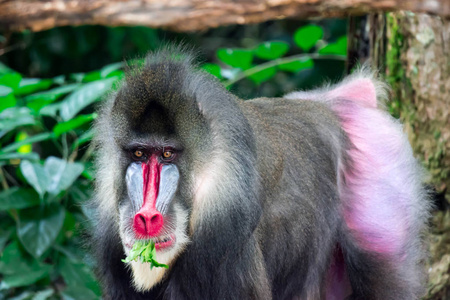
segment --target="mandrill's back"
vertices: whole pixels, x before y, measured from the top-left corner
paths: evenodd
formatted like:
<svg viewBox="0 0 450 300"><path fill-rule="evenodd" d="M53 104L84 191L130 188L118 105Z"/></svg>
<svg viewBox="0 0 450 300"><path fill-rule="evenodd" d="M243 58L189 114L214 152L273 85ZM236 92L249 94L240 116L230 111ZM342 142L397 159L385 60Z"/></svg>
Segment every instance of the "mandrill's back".
<svg viewBox="0 0 450 300"><path fill-rule="evenodd" d="M348 145L348 140L340 125L337 117L328 106L323 103L301 100L291 100L283 98L260 98L243 102L241 106L255 135L257 147L258 169L262 180L261 199L263 203L263 214L259 229L263 234L261 239L263 254L268 266L274 266L267 270L269 278L273 283L274 299L287 299L299 294L303 285L315 288L307 293L310 297L319 298L326 287L324 278L337 245L340 217L339 211L340 205L337 177L339 165L345 157L345 149ZM310 249L316 249L312 254Z"/></svg>

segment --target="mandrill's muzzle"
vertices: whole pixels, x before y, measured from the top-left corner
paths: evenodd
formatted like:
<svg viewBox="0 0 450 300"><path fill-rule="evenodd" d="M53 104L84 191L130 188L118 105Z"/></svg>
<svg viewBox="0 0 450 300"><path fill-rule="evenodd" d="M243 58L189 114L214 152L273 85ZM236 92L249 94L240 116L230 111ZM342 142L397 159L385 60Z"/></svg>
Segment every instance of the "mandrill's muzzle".
<svg viewBox="0 0 450 300"><path fill-rule="evenodd" d="M179 173L177 167L173 164L162 164L153 156L146 162L140 163L132 163L128 168L126 174L126 182L129 196L135 215L133 219L133 228L138 238L142 239L156 237L161 234L161 231L164 225L164 217L167 213L171 202L177 189L179 178Z"/></svg>

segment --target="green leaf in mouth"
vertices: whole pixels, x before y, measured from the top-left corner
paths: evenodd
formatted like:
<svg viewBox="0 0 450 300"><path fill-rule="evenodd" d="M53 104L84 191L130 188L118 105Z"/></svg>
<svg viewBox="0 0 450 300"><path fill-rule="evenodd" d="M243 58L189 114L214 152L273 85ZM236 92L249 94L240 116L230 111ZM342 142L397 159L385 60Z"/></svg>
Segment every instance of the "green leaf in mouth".
<svg viewBox="0 0 450 300"><path fill-rule="evenodd" d="M165 264L158 263L155 259L156 254L155 243L152 241L143 241L138 240L134 244L129 254L126 258L121 261L127 263L133 261L137 261L139 257L140 263L150 263L150 270L154 267L160 267L169 268L169 266Z"/></svg>

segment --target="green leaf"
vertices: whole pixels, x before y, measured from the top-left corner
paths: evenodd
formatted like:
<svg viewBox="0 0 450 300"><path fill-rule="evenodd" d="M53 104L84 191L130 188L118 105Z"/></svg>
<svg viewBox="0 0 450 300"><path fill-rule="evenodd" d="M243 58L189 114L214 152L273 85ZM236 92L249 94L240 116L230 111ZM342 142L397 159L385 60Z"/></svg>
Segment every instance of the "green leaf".
<svg viewBox="0 0 450 300"><path fill-rule="evenodd" d="M78 82L82 82L84 77L85 77L85 73L73 73L71 74L70 75L70 80L72 80Z"/></svg>
<svg viewBox="0 0 450 300"><path fill-rule="evenodd" d="M79 112L86 107L91 104L112 89L113 84L120 78L116 77L109 78L100 80L86 84L76 91L71 94L61 103L60 114L63 120L67 121L71 119Z"/></svg>
<svg viewBox="0 0 450 300"><path fill-rule="evenodd" d="M152 261L150 266L152 270L153 267L162 267L168 269L169 267L169 266L165 264L159 263L157 261L153 260Z"/></svg>
<svg viewBox="0 0 450 300"><path fill-rule="evenodd" d="M321 54L332 54L343 55L347 55L347 36L341 36L335 43L331 43L325 46L319 50L320 55Z"/></svg>
<svg viewBox="0 0 450 300"><path fill-rule="evenodd" d="M48 267L32 271L27 272L22 274L17 274L4 276L4 277L0 285L0 290L8 289L16 287L27 286L34 283L39 280L48 275L51 268L49 265Z"/></svg>
<svg viewBox="0 0 450 300"><path fill-rule="evenodd" d="M24 255L20 249L19 241L15 240L8 244L0 257L0 273L4 275L9 275L23 273L31 271L33 266L35 266L29 256L28 257L24 256Z"/></svg>
<svg viewBox="0 0 450 300"><path fill-rule="evenodd" d="M0 259L0 273L4 276L0 285L0 290L7 289L14 287L25 286L32 284L38 280L48 275L51 268L51 266L44 264L42 264L33 259L29 256L25 256L21 249L17 240L15 240L6 247L3 252Z"/></svg>
<svg viewBox="0 0 450 300"><path fill-rule="evenodd" d="M33 296L32 300L45 300L52 296L54 294L54 290L52 289L45 289L47 290L42 290L38 292Z"/></svg>
<svg viewBox="0 0 450 300"><path fill-rule="evenodd" d="M145 64L145 58L140 58L136 59L132 59L127 61L127 63L129 66L138 67L138 68L144 66Z"/></svg>
<svg viewBox="0 0 450 300"><path fill-rule="evenodd" d="M45 106L57 100L64 95L68 93L72 92L81 86L81 84L71 84L59 87L46 91L33 94L25 97L26 105L35 111L38 111Z"/></svg>
<svg viewBox="0 0 450 300"><path fill-rule="evenodd" d="M127 263L133 261L137 261L138 257L141 263L149 263L151 269L154 267L160 267L169 268L168 265L163 264L159 263L155 260L156 252L155 245L153 241L149 240L148 241L136 240L129 254L126 258L121 261Z"/></svg>
<svg viewBox="0 0 450 300"><path fill-rule="evenodd" d="M323 36L323 30L320 26L314 25L308 25L300 28L294 33L294 40L297 45L304 51L306 52L310 50Z"/></svg>
<svg viewBox="0 0 450 300"><path fill-rule="evenodd" d="M99 80L102 78L101 75L100 71L92 71L94 72L90 72L86 74L85 74L82 80L84 82L91 82Z"/></svg>
<svg viewBox="0 0 450 300"><path fill-rule="evenodd" d="M23 107L11 107L4 110L0 113L0 137L8 132L21 126L30 125L35 125L37 122L31 113L30 109Z"/></svg>
<svg viewBox="0 0 450 300"><path fill-rule="evenodd" d="M8 73L1 76L0 77L0 85L3 85L12 88L14 92L18 89L20 81L22 80L22 76L18 73L14 72L15 73Z"/></svg>
<svg viewBox="0 0 450 300"><path fill-rule="evenodd" d="M118 63L114 63L104 66L100 71L100 75L102 78L106 78L115 71L116 71L124 67L126 63L122 62L116 62Z"/></svg>
<svg viewBox="0 0 450 300"><path fill-rule="evenodd" d="M5 228L0 228L0 253L2 253L5 245L8 241L9 240L11 235L13 231L12 228L8 228L4 229ZM0 255L1 258L1 254Z"/></svg>
<svg viewBox="0 0 450 300"><path fill-rule="evenodd" d="M36 191L39 195L42 200L50 182L50 180L46 171L43 166L38 163L32 163L29 161L23 160L20 164L20 169L23 175L27 181Z"/></svg>
<svg viewBox="0 0 450 300"><path fill-rule="evenodd" d="M47 191L52 196L56 196L62 191L68 189L83 171L85 167L80 163L69 163L62 159L55 157L48 157L42 167L39 162L33 163L24 159L20 164L20 169L24 177L27 181L36 191L39 195L40 199L44 199L44 196Z"/></svg>
<svg viewBox="0 0 450 300"><path fill-rule="evenodd" d="M62 85L66 84L66 76L64 75L58 75L60 76L56 76L52 78L54 84L58 85Z"/></svg>
<svg viewBox="0 0 450 300"><path fill-rule="evenodd" d="M41 256L53 243L62 227L65 216L65 211L63 207L58 204L53 204L46 206L42 206L38 209L34 208L27 209L19 211L19 218L17 230L17 233L20 240L25 249L33 256L37 258Z"/></svg>
<svg viewBox="0 0 450 300"><path fill-rule="evenodd" d="M50 79L27 78L26 78L24 78L20 81L18 89L16 91L16 95L23 95L30 94L37 91L42 90L48 89L53 83L54 82Z"/></svg>
<svg viewBox="0 0 450 300"><path fill-rule="evenodd" d="M277 41L272 41L274 42L270 42L260 43L255 50L255 55L261 59L270 60L276 59L282 57L289 49L289 44L285 42Z"/></svg>
<svg viewBox="0 0 450 300"><path fill-rule="evenodd" d="M253 58L253 51L245 49L240 49L222 48L217 51L217 55L220 60L226 64L233 67L238 68L245 70L251 67L251 65Z"/></svg>
<svg viewBox="0 0 450 300"><path fill-rule="evenodd" d="M117 77L118 79L122 79L124 76L125 72L121 70L116 70L112 72L105 76L107 77L104 78L110 78Z"/></svg>
<svg viewBox="0 0 450 300"><path fill-rule="evenodd" d="M4 63L0 62L0 75L3 75L9 73L14 73L14 72L11 68L7 67Z"/></svg>
<svg viewBox="0 0 450 300"><path fill-rule="evenodd" d="M122 262L128 263L132 261L136 261L141 254L145 249L145 244L139 241L136 241L133 245L133 246L128 255L125 259L122 260Z"/></svg>
<svg viewBox="0 0 450 300"><path fill-rule="evenodd" d="M91 141L94 136L94 130L92 129L90 129L77 138L72 145L72 150L90 141Z"/></svg>
<svg viewBox="0 0 450 300"><path fill-rule="evenodd" d="M73 245L71 246L63 246L59 244L55 243L51 248L63 254L66 258L72 262L77 263L81 262L82 261L80 257L80 248L77 247Z"/></svg>
<svg viewBox="0 0 450 300"><path fill-rule="evenodd" d="M25 154L33 152L32 151L32 145L30 144L24 144L17 149L17 152ZM20 131L16 136L15 141L18 142L22 141L28 138L28 134L24 131Z"/></svg>
<svg viewBox="0 0 450 300"><path fill-rule="evenodd" d="M61 231L52 247L53 249L55 245L58 245L61 241L63 236L64 237L70 239L74 237L76 230L77 222L74 215L70 211L66 211L66 213L63 225ZM82 222L86 221L83 218Z"/></svg>
<svg viewBox="0 0 450 300"><path fill-rule="evenodd" d="M306 59L301 59L289 62L279 64L278 67L280 70L292 72L298 72L302 70L314 68L314 64L313 60L309 58L304 58Z"/></svg>
<svg viewBox="0 0 450 300"><path fill-rule="evenodd" d="M58 111L60 110L63 103L64 102L59 102L51 104L50 104L43 107L39 110L39 114L51 117L56 118L57 116Z"/></svg>
<svg viewBox="0 0 450 300"><path fill-rule="evenodd" d="M55 132L56 137L58 137L62 134L75 129L93 120L97 117L97 116L98 115L95 113L87 115L80 115L75 118L65 122L57 124L53 129L54 134Z"/></svg>
<svg viewBox="0 0 450 300"><path fill-rule="evenodd" d="M256 73L249 76L249 77L252 81L258 85L268 80L273 77L276 73L276 68L274 67L268 67L270 68L266 68Z"/></svg>
<svg viewBox="0 0 450 300"><path fill-rule="evenodd" d="M44 167L45 171L47 175L50 180L47 186L46 191L53 195L56 195L65 190L68 189L83 171L85 167L79 163L69 163L62 159L55 157L48 157L45 162Z"/></svg>
<svg viewBox="0 0 450 300"><path fill-rule="evenodd" d="M12 107L14 107L16 104L16 99L14 95L13 89L9 87L2 85L0 85L0 112L7 108Z"/></svg>
<svg viewBox="0 0 450 300"><path fill-rule="evenodd" d="M1 149L0 155L1 154L13 151L17 149L26 144L31 144L54 138L54 134L52 133L40 133L42 134L35 135L25 139L19 142L16 142L5 147Z"/></svg>
<svg viewBox="0 0 450 300"><path fill-rule="evenodd" d="M67 300L77 300L81 299L86 300L95 300L102 299L92 291L87 288L83 287L72 286L68 286L62 293L61 291L62 297L62 299Z"/></svg>
<svg viewBox="0 0 450 300"><path fill-rule="evenodd" d="M75 84L70 84L54 88L46 91L35 93L31 95L25 97L25 100L28 102L40 99L47 99L51 98L52 100L56 100L60 97L71 92L72 92L81 86L81 84L77 83L73 83Z"/></svg>
<svg viewBox="0 0 450 300"><path fill-rule="evenodd" d="M35 161L39 160L39 156L38 154L33 152L34 153L29 153L25 154L21 153L4 153L0 154L0 161L11 160L18 160L16 159L23 160Z"/></svg>
<svg viewBox="0 0 450 300"><path fill-rule="evenodd" d="M39 204L40 200L38 194L32 189L28 188L10 187L12 188L0 192L0 211L2 210L17 209L21 209L35 206Z"/></svg>
<svg viewBox="0 0 450 300"><path fill-rule="evenodd" d="M221 69L221 76L224 78L231 80L235 79L235 78L243 71L237 68L232 68L234 69Z"/></svg>
<svg viewBox="0 0 450 300"><path fill-rule="evenodd" d="M74 183L69 192L69 194L75 203L80 206L85 203L90 199L92 198L92 191L93 189L91 185L84 182L80 180L79 180Z"/></svg>
<svg viewBox="0 0 450 300"><path fill-rule="evenodd" d="M39 280L49 275L49 271L52 269L49 265L48 267L20 274L9 275L4 277L0 285L0 290L9 289L15 287L27 286L34 283Z"/></svg>
<svg viewBox="0 0 450 300"><path fill-rule="evenodd" d="M30 300L31 298L34 294L33 292L26 290L24 291L19 293L18 295L8 299L9 300Z"/></svg>
<svg viewBox="0 0 450 300"><path fill-rule="evenodd" d="M59 265L59 270L64 279L65 283L70 287L84 287L94 292L97 296L101 296L101 291L99 286L97 283L93 274L87 266L83 263L75 263L66 258L62 258Z"/></svg>
<svg viewBox="0 0 450 300"><path fill-rule="evenodd" d="M222 79L221 72L221 68L219 65L211 63L206 63L201 66L202 69L220 79L221 77Z"/></svg>
<svg viewBox="0 0 450 300"><path fill-rule="evenodd" d="M95 176L95 172L91 169L86 168L83 172L82 175L84 177L89 180L94 180Z"/></svg>

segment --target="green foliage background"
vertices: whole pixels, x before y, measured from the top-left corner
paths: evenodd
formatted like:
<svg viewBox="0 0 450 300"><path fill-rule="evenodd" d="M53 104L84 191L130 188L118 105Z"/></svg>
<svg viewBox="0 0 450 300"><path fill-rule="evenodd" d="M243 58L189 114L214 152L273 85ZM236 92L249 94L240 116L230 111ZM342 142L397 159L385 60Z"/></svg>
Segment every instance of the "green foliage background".
<svg viewBox="0 0 450 300"><path fill-rule="evenodd" d="M23 32L9 37L13 50L0 57L0 277L0 299L98 299L102 295L94 274L95 262L84 245L89 234L91 210L85 205L91 196L93 178L92 161L93 155L91 123L96 117L96 107L124 76L124 59L130 59L129 64L141 63L146 52L157 48L169 41L181 42L199 50L203 69L219 78L227 88L245 99L260 96L279 96L290 91L319 85L326 78L332 81L343 75L346 61L346 20L329 20L316 23L286 21L247 26L234 26L216 29L200 34L184 35L141 27L111 28L92 26L58 28L40 33Z"/></svg>

